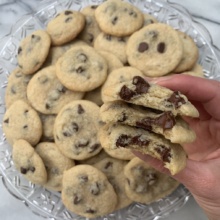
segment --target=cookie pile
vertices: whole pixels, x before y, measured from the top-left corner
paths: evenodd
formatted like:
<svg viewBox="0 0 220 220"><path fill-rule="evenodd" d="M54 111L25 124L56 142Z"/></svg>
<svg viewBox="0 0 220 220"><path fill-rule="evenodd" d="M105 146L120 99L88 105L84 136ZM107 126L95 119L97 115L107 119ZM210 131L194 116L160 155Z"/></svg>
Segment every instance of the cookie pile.
<svg viewBox="0 0 220 220"><path fill-rule="evenodd" d="M180 144L192 142L195 138L195 134L181 117L183 115L194 117L198 117L198 112L183 94L146 82L144 76L153 77L176 73L203 75L201 67L197 64L198 50L192 39L184 33L177 31L165 24L160 23L150 15L142 13L139 9L128 3L116 0L109 0L98 6L87 6L80 11L66 10L60 13L47 24L46 30L39 30L35 31L20 42L17 55L18 67L10 74L5 96L6 110L3 120L3 129L7 140L12 147L12 155L15 166L26 178L35 184L39 184L50 190L61 191L62 201L69 210L77 214L90 218L102 216L127 206L134 201L149 204L171 193L179 185L176 181L167 175L159 173L147 164L135 157L130 149L136 149L153 156L163 161L173 175L185 167L186 155Z"/></svg>

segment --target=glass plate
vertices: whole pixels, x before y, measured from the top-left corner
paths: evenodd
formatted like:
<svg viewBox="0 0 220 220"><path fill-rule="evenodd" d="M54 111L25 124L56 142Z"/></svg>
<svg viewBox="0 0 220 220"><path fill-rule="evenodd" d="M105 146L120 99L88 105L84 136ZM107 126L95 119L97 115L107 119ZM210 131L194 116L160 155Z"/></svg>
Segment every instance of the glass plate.
<svg viewBox="0 0 220 220"><path fill-rule="evenodd" d="M36 214L45 218L53 220L84 220L85 218L76 215L68 211L62 203L59 193L47 190L26 180L14 167L11 154L11 148L6 141L5 137L2 130L2 121L5 110L4 97L7 84L7 78L9 74L17 65L17 52L18 46L21 40L32 32L37 29L44 29L49 20L62 10L69 9L79 10L88 5L100 4L103 0L87 0L83 1L79 0L46 0L41 2L41 6L35 13L26 15L19 20L12 28L10 34L2 39L0 45L0 170L3 182L8 191L14 196L21 201ZM193 38L199 49L200 56L199 61L203 68L206 77L212 79L220 80L220 65L218 60L219 50L213 44L209 32L200 24L194 21L187 11L182 6L163 0L130 0L129 2L140 8L143 12L151 14L156 17L159 21L169 24L175 28L185 32ZM184 186L180 185L172 194L160 200L149 205L134 203L128 207L101 218L97 218L97 220L155 220L168 215L177 210L185 204L189 198L190 194Z"/></svg>

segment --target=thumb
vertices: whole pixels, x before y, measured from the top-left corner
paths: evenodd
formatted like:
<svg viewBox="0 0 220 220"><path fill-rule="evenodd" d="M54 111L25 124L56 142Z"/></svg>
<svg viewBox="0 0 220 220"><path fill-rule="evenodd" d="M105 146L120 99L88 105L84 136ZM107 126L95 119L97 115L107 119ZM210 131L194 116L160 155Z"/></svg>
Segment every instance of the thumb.
<svg viewBox="0 0 220 220"><path fill-rule="evenodd" d="M217 178L213 175L211 171L207 165L208 162L200 162L187 159L186 166L184 169L177 174L172 176L172 178L176 179L177 181L181 183L193 193L193 194L198 195L205 195L210 194L210 190L213 186L213 181ZM167 174L171 176L171 175L168 169L163 166L163 162L148 155L142 154L139 152L137 152L135 150L134 154L157 170L163 173Z"/></svg>

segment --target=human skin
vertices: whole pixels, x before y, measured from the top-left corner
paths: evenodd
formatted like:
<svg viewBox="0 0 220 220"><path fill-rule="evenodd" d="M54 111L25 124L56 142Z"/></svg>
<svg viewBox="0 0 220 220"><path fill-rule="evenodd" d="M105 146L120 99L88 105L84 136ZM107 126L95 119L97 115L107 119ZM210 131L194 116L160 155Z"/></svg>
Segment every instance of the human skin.
<svg viewBox="0 0 220 220"><path fill-rule="evenodd" d="M182 145L188 156L186 167L176 175L172 176L174 178L185 185L190 191L197 202L205 212L209 220L220 220L220 82L212 80L179 74L155 79L150 79L150 81L175 91L179 91L187 96L190 101L196 106L200 114L199 118L194 118L184 117L184 120L186 120L191 128L196 132L197 138L193 143ZM134 152L134 154L151 165L158 170L164 173L170 174L160 161L147 155L144 155L138 152Z"/></svg>

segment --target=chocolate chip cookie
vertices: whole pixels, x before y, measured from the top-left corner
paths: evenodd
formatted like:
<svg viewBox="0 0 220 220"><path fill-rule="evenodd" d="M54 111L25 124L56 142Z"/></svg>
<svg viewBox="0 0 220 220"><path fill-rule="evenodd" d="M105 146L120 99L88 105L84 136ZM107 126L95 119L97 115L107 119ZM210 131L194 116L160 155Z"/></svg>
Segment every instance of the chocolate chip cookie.
<svg viewBox="0 0 220 220"><path fill-rule="evenodd" d="M166 24L159 23L155 23L149 25L134 33L129 39L127 43L126 50L128 61L130 65L135 67L142 71L147 76L152 77L156 77L165 75L169 73L175 69L179 63L182 58L183 52L183 46L180 38L177 32L170 26Z"/></svg>
<svg viewBox="0 0 220 220"><path fill-rule="evenodd" d="M127 180L125 184L125 190L128 197L134 201L146 204L149 204L167 196L173 192L179 185L179 183L175 180L169 176L160 172L159 172L145 162L136 157L132 160L125 166L124 173Z"/></svg>
<svg viewBox="0 0 220 220"><path fill-rule="evenodd" d="M117 206L116 204L115 210L121 209L126 207L132 203L134 201L130 199L129 199L126 194L125 191L125 183L126 179L124 173L124 167L127 165L128 161L115 159L116 158L112 158L108 157L110 158L106 158L94 164L93 166L103 172L107 177L109 181L113 187L117 195L118 201Z"/></svg>
<svg viewBox="0 0 220 220"><path fill-rule="evenodd" d="M42 142L37 145L35 149L36 151L43 161L44 164L47 172L47 180L44 184L43 186L49 190L60 191L62 190L62 180L64 171L69 169L73 167L75 165L74 161L66 157L60 152L55 143L46 142Z"/></svg>
<svg viewBox="0 0 220 220"><path fill-rule="evenodd" d="M69 50L57 61L56 66L56 73L58 78L63 85L69 89L75 91L82 91L80 92L90 91L98 87L106 80L107 74L107 64L104 58L96 52L94 48L87 46L75 46Z"/></svg>
<svg viewBox="0 0 220 220"><path fill-rule="evenodd" d="M27 95L27 86L32 76L33 75L27 75L23 74L20 68L17 68L11 72L8 78L8 83L6 89L5 96L5 100L6 108L10 108L8 107L13 103L18 100L22 100L26 102L28 102Z"/></svg>
<svg viewBox="0 0 220 220"><path fill-rule="evenodd" d="M3 118L3 130L5 134L6 138L9 143L9 144L13 145L14 142L19 139L23 139L30 143L32 146L36 145L39 141L41 137L42 133L42 124L37 112L28 104L21 100L17 100L19 101L14 102L6 111Z"/></svg>
<svg viewBox="0 0 220 220"><path fill-rule="evenodd" d="M112 212L115 208L117 204L117 196L112 186L103 172L100 171L96 168L92 166L88 165L78 165L64 172L63 179L62 200L65 206L71 211L77 214L88 218L92 218L99 217Z"/></svg>
<svg viewBox="0 0 220 220"><path fill-rule="evenodd" d="M47 181L47 172L43 162L41 158L36 152L34 148L26 141L22 139L21 139L14 141L13 147L12 156L14 164L17 170L27 179L33 183L41 185L45 184Z"/></svg>
<svg viewBox="0 0 220 220"><path fill-rule="evenodd" d="M99 133L99 137L101 144L104 148L110 149L112 150L120 148L124 148L136 150L141 152L145 154L148 154L160 160L164 163L164 167L168 168L172 175L176 174L184 168L186 164L186 154L181 145L172 143L160 135L152 133L142 129L120 124L107 124L100 129Z"/></svg>
<svg viewBox="0 0 220 220"><path fill-rule="evenodd" d="M21 41L18 50L17 61L18 59L18 65L21 70L24 74L32 74L34 73L42 66L48 55L51 43L51 41L50 37L45 30L38 30L34 32L30 35L29 35Z"/></svg>
<svg viewBox="0 0 220 220"><path fill-rule="evenodd" d="M139 76L134 76L132 80L116 84L112 86L107 87L102 91L105 97L105 101L111 101L120 100L131 103L163 111L170 111L174 115L180 115L194 117L198 117L199 113L197 109L192 105L185 95L182 94L178 91L173 91L167 88L160 86L156 84L152 84L148 82L143 78Z"/></svg>
<svg viewBox="0 0 220 220"><path fill-rule="evenodd" d="M81 92L71 91L61 84L56 75L56 70L55 66L50 66L45 68L44 68L36 73L30 81L27 87L27 96L29 101L34 108L40 112L44 114L57 114L61 109L64 105L74 100L79 100L83 97L84 93Z"/></svg>
<svg viewBox="0 0 220 220"><path fill-rule="evenodd" d="M134 32L141 28L143 24L143 15L141 11L136 7L128 3L122 1L114 0L109 0L98 6L98 7L95 11L95 16L98 23L101 29L104 33L109 34L115 36L126 36L130 35Z"/></svg>
<svg viewBox="0 0 220 220"><path fill-rule="evenodd" d="M196 137L195 133L181 117L176 118L171 112L165 112L157 111L153 109L135 105L120 101L115 101L113 102L109 102L102 105L100 109L100 115L103 122L108 123L120 123L144 129L163 135L167 139L168 139L173 143L181 143L179 144L189 143L194 141Z"/></svg>
<svg viewBox="0 0 220 220"><path fill-rule="evenodd" d="M91 102L84 100L80 100L78 101L74 101L64 106L57 116L55 121L54 128L54 134L55 142L62 153L66 156L73 159L79 160L83 160L91 157L99 153L102 148L98 139L97 134L99 127L99 107L95 104Z"/></svg>
<svg viewBox="0 0 220 220"><path fill-rule="evenodd" d="M130 80L135 76L143 76L142 72L135 68L127 66L124 67L120 68L119 68L113 71L108 75L107 79L103 85L102 86L101 93L101 97L103 102L107 102L109 98L107 97L109 96L105 96L105 89L110 86Z"/></svg>
<svg viewBox="0 0 220 220"><path fill-rule="evenodd" d="M99 34L95 40L94 44L94 48L97 50L102 51L106 51L114 54L123 64L127 63L126 46L128 39L128 37L117 37L112 35L106 34L102 32L102 33Z"/></svg>
<svg viewBox="0 0 220 220"><path fill-rule="evenodd" d="M77 36L81 31L83 28L85 24L85 18L83 14L81 12L77 11L70 10L66 10L60 13L47 24L47 28L46 29L50 36L53 45L61 45L71 41L72 40L77 37Z"/></svg>

